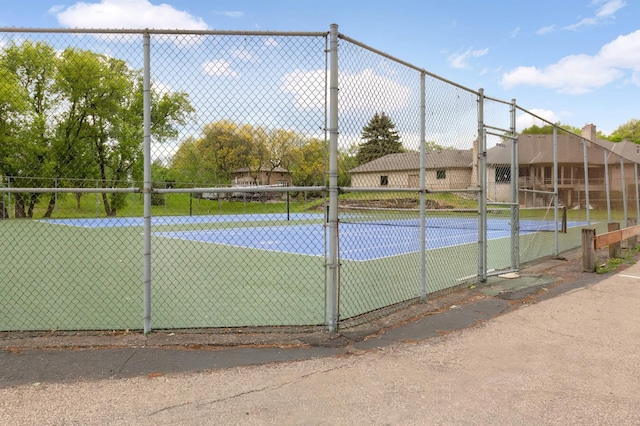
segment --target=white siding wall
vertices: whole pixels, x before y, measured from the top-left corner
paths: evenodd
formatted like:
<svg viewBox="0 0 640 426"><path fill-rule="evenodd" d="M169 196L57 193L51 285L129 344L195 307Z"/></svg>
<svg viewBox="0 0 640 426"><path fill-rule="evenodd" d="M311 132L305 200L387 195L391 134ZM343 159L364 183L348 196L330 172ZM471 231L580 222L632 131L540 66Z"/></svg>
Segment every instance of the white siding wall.
<svg viewBox="0 0 640 426"><path fill-rule="evenodd" d="M372 173L353 173L351 179L351 187L381 187L381 176L387 176L387 187L398 187L405 188L412 184L417 188L416 184L420 181L414 177L420 174L418 170L409 170L407 171L371 172ZM469 187L471 180L471 169L449 169L445 170L445 179L438 179L438 170L432 169L426 171L426 177L425 177L427 188L436 189L463 189Z"/></svg>

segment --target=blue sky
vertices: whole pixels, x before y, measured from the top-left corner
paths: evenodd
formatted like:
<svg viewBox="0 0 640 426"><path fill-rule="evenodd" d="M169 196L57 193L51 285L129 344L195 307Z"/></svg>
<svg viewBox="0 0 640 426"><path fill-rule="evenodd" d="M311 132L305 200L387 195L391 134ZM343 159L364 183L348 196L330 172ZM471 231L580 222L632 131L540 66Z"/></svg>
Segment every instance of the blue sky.
<svg viewBox="0 0 640 426"><path fill-rule="evenodd" d="M143 0L2 0L3 10L0 20L1 27L74 28L135 28L302 31L327 31L331 23L337 23L341 33L431 72L472 89L484 88L487 96L507 100L516 99L518 105L550 120L579 127L591 122L606 134L633 118L640 118L640 2L632 0L496 0L488 1L456 0L334 1L237 0L229 1Z"/></svg>

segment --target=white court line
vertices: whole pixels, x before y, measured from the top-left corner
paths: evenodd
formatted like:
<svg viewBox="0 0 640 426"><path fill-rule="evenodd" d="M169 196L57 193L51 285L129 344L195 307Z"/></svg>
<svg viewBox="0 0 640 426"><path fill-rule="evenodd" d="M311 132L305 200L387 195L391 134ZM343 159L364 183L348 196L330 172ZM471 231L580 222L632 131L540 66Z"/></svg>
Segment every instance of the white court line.
<svg viewBox="0 0 640 426"><path fill-rule="evenodd" d="M619 276L623 277L628 278L640 279L640 276L627 275L622 274Z"/></svg>

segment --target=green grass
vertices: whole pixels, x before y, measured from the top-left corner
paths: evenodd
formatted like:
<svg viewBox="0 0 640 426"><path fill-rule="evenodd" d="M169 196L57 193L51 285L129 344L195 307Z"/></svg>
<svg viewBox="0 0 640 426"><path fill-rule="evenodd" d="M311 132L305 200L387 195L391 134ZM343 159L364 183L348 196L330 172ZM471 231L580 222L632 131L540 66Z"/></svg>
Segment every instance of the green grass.
<svg viewBox="0 0 640 426"><path fill-rule="evenodd" d="M596 273L603 274L615 271L622 265L628 265L635 264L637 256L640 252L640 247L635 247L630 249L625 250L625 253L624 257L614 258L609 258L602 264L596 266Z"/></svg>

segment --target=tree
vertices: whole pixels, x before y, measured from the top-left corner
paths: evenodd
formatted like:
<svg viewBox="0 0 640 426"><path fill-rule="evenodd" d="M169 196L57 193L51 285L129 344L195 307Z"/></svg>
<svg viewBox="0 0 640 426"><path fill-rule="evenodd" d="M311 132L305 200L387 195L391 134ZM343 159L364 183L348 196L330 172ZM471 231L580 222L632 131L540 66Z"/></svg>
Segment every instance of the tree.
<svg viewBox="0 0 640 426"><path fill-rule="evenodd" d="M319 139L313 138L299 147L293 152L291 164L289 168L291 172L294 186L323 186L325 181L326 157L326 145L325 141Z"/></svg>
<svg viewBox="0 0 640 426"><path fill-rule="evenodd" d="M582 131L579 128L568 125L564 125L558 122L554 125L548 124L541 126L534 125L530 127L526 128L521 131L521 134L553 134L554 127L558 127L558 128L566 130L574 134L580 135Z"/></svg>
<svg viewBox="0 0 640 426"><path fill-rule="evenodd" d="M358 166L358 162L356 157L359 146L352 145L346 149L340 149L338 153L338 185L342 187L347 187L351 185L351 177L350 170Z"/></svg>
<svg viewBox="0 0 640 426"><path fill-rule="evenodd" d="M0 119L0 130L3 134L0 162L0 172L16 184L25 187L82 187L96 181L104 189L132 186L132 181L142 176L143 108L143 88L141 71L132 69L123 60L90 51L70 48L60 52L43 42L28 41L4 47L0 62L0 107L3 113ZM185 124L193 109L184 93L158 93L151 91L151 136L155 142L162 142L177 137L179 125ZM32 217L34 207L40 196L36 193L16 193L15 198L15 217ZM106 214L113 217L125 201L124 194L106 192L102 196ZM56 195L51 193L45 216L50 216L55 206Z"/></svg>
<svg viewBox="0 0 640 426"><path fill-rule="evenodd" d="M426 151L437 151L450 150L454 149L453 147L449 146L446 147L436 143L435 141L425 141L425 147Z"/></svg>
<svg viewBox="0 0 640 426"><path fill-rule="evenodd" d="M48 124L57 105L56 94L52 84L58 61L55 50L45 43L25 41L20 45L12 44L5 48L4 53L0 59L0 69L1 79L9 85L0 87L0 99L4 99L6 113L1 120L4 124L0 125L6 139L2 141L2 155L0 159L0 172L19 186L26 187L48 186L52 184L53 164L51 153L51 145L52 133ZM15 218L33 217L33 210L41 194L33 193L15 193Z"/></svg>
<svg viewBox="0 0 640 426"><path fill-rule="evenodd" d="M631 119L626 123L620 126L610 135L609 140L616 142L627 140L636 143L640 143L640 120L636 119Z"/></svg>
<svg viewBox="0 0 640 426"><path fill-rule="evenodd" d="M72 166L87 179L96 177L101 188L106 189L132 186L132 179L141 179L142 171L143 109L143 84L140 71L130 69L125 61L106 55L84 50L68 48L63 53L57 84L70 106L61 127L59 144L70 154L65 159L67 167ZM151 91L151 137L159 143L177 137L177 126L186 122L193 109L185 93L165 93L161 95ZM118 209L124 206L125 194L102 192L102 199L106 216L115 216Z"/></svg>
<svg viewBox="0 0 640 426"><path fill-rule="evenodd" d="M362 131L361 138L364 142L359 145L356 157L358 165L366 163L388 154L404 152L400 138L391 119L383 112L380 114L376 113Z"/></svg>
<svg viewBox="0 0 640 426"><path fill-rule="evenodd" d="M268 158L266 166L267 182L271 182L271 175L276 168L283 168L289 170L295 160L296 151L300 144L300 138L294 131L280 129L276 129L268 133L265 147L267 152Z"/></svg>
<svg viewBox="0 0 640 426"><path fill-rule="evenodd" d="M240 127L231 121L224 120L207 124L204 128L199 139L188 139L181 144L171 162L171 167L181 180L207 185L229 184L231 172L242 167L248 167L253 151L253 128L246 126Z"/></svg>

